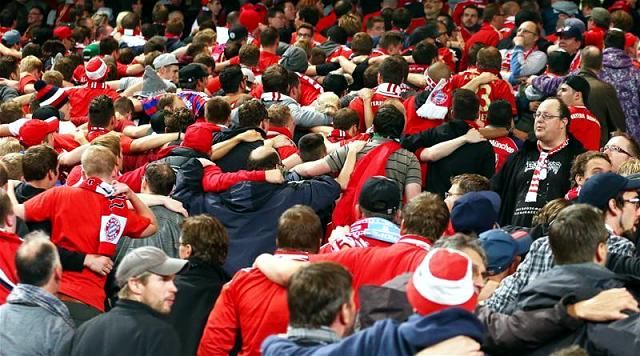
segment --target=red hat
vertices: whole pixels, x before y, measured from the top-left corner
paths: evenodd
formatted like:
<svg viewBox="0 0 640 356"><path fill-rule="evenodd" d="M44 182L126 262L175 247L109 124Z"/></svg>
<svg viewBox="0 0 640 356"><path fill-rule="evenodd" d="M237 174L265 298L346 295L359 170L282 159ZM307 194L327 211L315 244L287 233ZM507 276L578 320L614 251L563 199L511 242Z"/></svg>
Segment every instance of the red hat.
<svg viewBox="0 0 640 356"><path fill-rule="evenodd" d="M72 35L72 31L70 27L66 26L59 26L54 29L53 33L54 37L55 37L61 40L67 39L71 37Z"/></svg>
<svg viewBox="0 0 640 356"><path fill-rule="evenodd" d="M208 122L198 122L189 126L186 131L181 146L190 148L201 153L208 154L211 150L213 134L217 130L217 126L215 124Z"/></svg>
<svg viewBox="0 0 640 356"><path fill-rule="evenodd" d="M638 40L638 37L629 32L626 32L625 35L625 48L633 48Z"/></svg>
<svg viewBox="0 0 640 356"><path fill-rule="evenodd" d="M104 61L99 57L93 57L85 66L85 74L88 81L103 81L108 73L108 67Z"/></svg>
<svg viewBox="0 0 640 356"><path fill-rule="evenodd" d="M256 29L261 21L260 15L257 11L252 8L246 8L248 9L243 9L240 13L238 21L240 24L247 28L248 32L251 33Z"/></svg>
<svg viewBox="0 0 640 356"><path fill-rule="evenodd" d="M459 251L445 248L431 249L408 282L406 294L411 306L421 315L428 315L452 307L459 307L473 312L477 304L477 294L473 283L472 268L472 263L468 256Z"/></svg>
<svg viewBox="0 0 640 356"><path fill-rule="evenodd" d="M631 11L631 7L623 0L618 0L613 3L607 10L611 13L617 10L622 10L630 13Z"/></svg>
<svg viewBox="0 0 640 356"><path fill-rule="evenodd" d="M58 109L65 105L68 101L68 95L65 90L56 86L50 85L45 82L41 80L37 80L34 85L36 92L36 98L39 102L41 106L50 105Z"/></svg>
<svg viewBox="0 0 640 356"><path fill-rule="evenodd" d="M46 120L32 119L25 122L19 130L18 140L26 147L31 147L43 143L49 133L58 132L59 120L56 118Z"/></svg>

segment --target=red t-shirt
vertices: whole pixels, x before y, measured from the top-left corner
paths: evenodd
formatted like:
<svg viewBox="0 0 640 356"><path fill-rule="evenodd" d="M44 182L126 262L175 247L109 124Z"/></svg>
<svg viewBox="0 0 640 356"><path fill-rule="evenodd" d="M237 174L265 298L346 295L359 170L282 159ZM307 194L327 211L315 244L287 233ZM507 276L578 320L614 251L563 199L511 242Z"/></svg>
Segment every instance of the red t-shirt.
<svg viewBox="0 0 640 356"><path fill-rule="evenodd" d="M22 240L17 235L8 232L0 231L0 305L5 303L7 297L10 293L11 289L18 283L18 278L15 263L15 258L16 252L22 243Z"/></svg>
<svg viewBox="0 0 640 356"><path fill-rule="evenodd" d="M137 193L141 193L141 185L142 179L144 175L146 164L141 167L132 171L119 175L116 180L127 185L133 192ZM72 168L67 177L65 184L68 186L73 186L77 183L82 179L82 170L80 165L77 165Z"/></svg>
<svg viewBox="0 0 640 356"><path fill-rule="evenodd" d="M323 87L314 79L306 75L295 72L298 76L300 84L300 96L298 101L301 106L309 106L316 100L318 96L324 92Z"/></svg>
<svg viewBox="0 0 640 356"><path fill-rule="evenodd" d="M496 168L496 172L500 169L505 162L509 155L513 153L518 151L518 147L513 139L507 136L504 136L489 140L493 148L495 155Z"/></svg>
<svg viewBox="0 0 640 356"><path fill-rule="evenodd" d="M590 110L583 106L570 106L571 120L569 126L569 131L577 140L581 142L585 149L591 151L596 151L600 149L601 129L600 123Z"/></svg>
<svg viewBox="0 0 640 356"><path fill-rule="evenodd" d="M404 101L403 106L405 107L406 115L406 121L404 130L404 134L409 135L416 134L421 132L438 126L444 122L444 119L432 119L420 117L416 111L420 108L416 107L415 100L416 96L411 96Z"/></svg>
<svg viewBox="0 0 640 356"><path fill-rule="evenodd" d="M374 115L376 114L380 106L388 99L401 99L402 89L400 85L384 83L379 85L375 88L375 92L371 100L371 105ZM358 115L360 120L359 127L360 132L365 132L366 128L364 112L364 103L362 97L356 97L349 103L349 108L355 110Z"/></svg>
<svg viewBox="0 0 640 356"><path fill-rule="evenodd" d="M327 55L326 62L332 62L330 61L334 58L340 57L341 56L345 58L349 59L353 56L353 52L349 47L342 45L340 45L334 49L328 57Z"/></svg>
<svg viewBox="0 0 640 356"><path fill-rule="evenodd" d="M239 355L260 355L260 347L265 338L271 335L286 332L289 317L286 288L272 282L259 270L255 268L246 268L237 272L231 281L225 285L213 308L203 332L198 351L198 355L227 355L233 349L237 332L242 336L242 346ZM280 250L274 255L284 258L302 261L308 260L308 256L304 253L286 253Z"/></svg>
<svg viewBox="0 0 640 356"><path fill-rule="evenodd" d="M103 128L95 127L91 127L88 132L86 136L87 141L91 142L96 138L109 133L112 131ZM120 142L122 154L131 154L131 144L134 140L124 135L120 135Z"/></svg>
<svg viewBox="0 0 640 356"><path fill-rule="evenodd" d="M476 93L480 101L479 116L480 119L486 122L489 105L496 100L506 100L512 106L512 113L515 117L517 113L515 99L511 85L502 79L498 79L488 84L482 85L479 87ZM473 68L452 76L451 80L450 91L451 96L454 90L462 87L468 83L474 78L478 76L483 71Z"/></svg>
<svg viewBox="0 0 640 356"><path fill-rule="evenodd" d="M497 47L499 41L503 38L501 33L491 25L487 23L483 23L478 32L474 33L465 44L465 48L461 65L462 69L466 68L467 64L467 58L470 48L476 43L481 43L485 44L489 46Z"/></svg>
<svg viewBox="0 0 640 356"><path fill-rule="evenodd" d="M41 221L50 220L52 225L51 240L56 245L70 250L87 254L97 254L100 241L100 230L103 211L109 211L109 199L102 194L77 187L60 186L45 191L25 202L24 207L25 221ZM63 272L60 293L67 295L85 303L103 312L105 296L104 289L106 277L96 274L88 269L84 269L80 272L68 271ZM123 235L135 238L140 236L150 223L148 219L128 210Z"/></svg>
<svg viewBox="0 0 640 356"><path fill-rule="evenodd" d="M358 289L364 285L373 285L380 286L399 275L408 272L413 272L422 261L431 247L431 242L426 238L415 235L407 235L401 237L396 243L388 247L352 248L333 253L309 256L311 262L329 261L339 263L353 274L353 288L355 292L355 301L358 306Z"/></svg>
<svg viewBox="0 0 640 356"><path fill-rule="evenodd" d="M106 95L114 100L118 98L119 94L113 89L104 83L90 82L83 86L79 87L70 88L67 92L69 96L70 111L69 112L70 117L74 117L87 116L90 103L92 99L100 95Z"/></svg>
<svg viewBox="0 0 640 356"><path fill-rule="evenodd" d="M62 134L54 133L53 136L54 145L54 149L59 153L65 151L69 152L76 148L80 146L80 145L75 139L73 135L69 134Z"/></svg>
<svg viewBox="0 0 640 356"><path fill-rule="evenodd" d="M24 89L26 85L30 84L34 84L37 80L37 78L31 74L28 73L23 77L19 80L19 86L18 91L23 94L25 94Z"/></svg>
<svg viewBox="0 0 640 356"><path fill-rule="evenodd" d="M260 56L257 70L257 74L261 74L262 73L270 66L279 62L280 58L281 57L273 53L265 51L260 51Z"/></svg>
<svg viewBox="0 0 640 356"><path fill-rule="evenodd" d="M315 27L315 31L319 32L323 32L324 30L329 28L334 25L337 24L337 17L335 11L331 11L327 16L323 16L317 23Z"/></svg>
<svg viewBox="0 0 640 356"><path fill-rule="evenodd" d="M271 126L269 129L270 131L267 136L267 138L272 138L280 134L284 135L289 138L290 144L285 146L279 147L276 149L280 157L280 159L284 159L298 152L297 148L293 140L293 134L287 128L283 127L279 127Z"/></svg>

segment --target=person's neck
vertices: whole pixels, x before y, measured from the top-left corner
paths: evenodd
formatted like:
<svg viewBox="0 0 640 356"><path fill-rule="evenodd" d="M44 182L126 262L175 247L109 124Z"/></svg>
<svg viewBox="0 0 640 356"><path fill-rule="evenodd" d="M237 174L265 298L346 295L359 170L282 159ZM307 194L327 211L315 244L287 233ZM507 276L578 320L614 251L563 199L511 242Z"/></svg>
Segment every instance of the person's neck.
<svg viewBox="0 0 640 356"><path fill-rule="evenodd" d="M58 292L59 288L59 283L57 282L56 281L54 277L52 276L48 282L44 285L39 288L41 288L45 290L49 293L55 296Z"/></svg>
<svg viewBox="0 0 640 356"><path fill-rule="evenodd" d="M261 51L270 53L275 54L276 54L276 50L277 46L273 46L269 47L262 46L261 49Z"/></svg>
<svg viewBox="0 0 640 356"><path fill-rule="evenodd" d="M45 177L45 179L29 181L26 181L26 183L36 188L43 189L45 190L51 188L51 186L48 180Z"/></svg>
<svg viewBox="0 0 640 356"><path fill-rule="evenodd" d="M620 221L619 217L612 215L608 212L605 215L605 223L611 230L614 235L621 236L623 235L624 231L620 225Z"/></svg>
<svg viewBox="0 0 640 356"><path fill-rule="evenodd" d="M561 145L566 139L566 135L563 134L558 138L554 140L547 141L547 142L539 140L537 141L539 142L541 147L546 150L550 150L555 148Z"/></svg>

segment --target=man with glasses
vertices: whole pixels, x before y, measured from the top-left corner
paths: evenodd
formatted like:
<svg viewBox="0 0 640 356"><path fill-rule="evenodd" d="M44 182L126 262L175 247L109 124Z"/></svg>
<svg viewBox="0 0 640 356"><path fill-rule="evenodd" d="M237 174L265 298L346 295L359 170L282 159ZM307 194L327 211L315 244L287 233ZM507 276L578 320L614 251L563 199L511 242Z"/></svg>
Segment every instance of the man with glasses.
<svg viewBox="0 0 640 356"><path fill-rule="evenodd" d="M520 151L510 156L502 167L492 179L492 189L500 194L502 199L501 209L499 220L500 225L513 225L529 227L533 217L547 202L563 196L570 188L570 173L571 163L578 154L584 152L582 145L568 133L570 114L568 107L558 98L549 98L541 103L535 115L534 130L537 141L526 141Z"/></svg>
<svg viewBox="0 0 640 356"><path fill-rule="evenodd" d="M632 158L638 158L640 155L640 148L637 142L626 133L620 132L616 132L610 140L601 148L601 152L606 153L610 160L612 165L612 171L617 172L623 163Z"/></svg>
<svg viewBox="0 0 640 356"><path fill-rule="evenodd" d="M538 27L533 21L526 21L521 24L517 30L517 34L513 39L514 48L507 50L501 50L503 59L502 63L501 72L502 77L513 85L518 84L519 80L523 79L531 75L539 73L545 66L547 61L545 53L537 49L537 42L539 38Z"/></svg>

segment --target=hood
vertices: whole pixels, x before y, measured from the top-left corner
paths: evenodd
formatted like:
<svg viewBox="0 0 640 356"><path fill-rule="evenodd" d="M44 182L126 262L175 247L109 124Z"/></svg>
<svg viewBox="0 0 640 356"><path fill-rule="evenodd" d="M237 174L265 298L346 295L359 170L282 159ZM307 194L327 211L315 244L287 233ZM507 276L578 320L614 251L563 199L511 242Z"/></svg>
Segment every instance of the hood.
<svg viewBox="0 0 640 356"><path fill-rule="evenodd" d="M481 323L475 315L465 310L456 307L452 307L426 316L412 315L408 321L399 326L398 331L409 344L417 351L455 336L467 336L481 343L483 338L484 329Z"/></svg>
<svg viewBox="0 0 640 356"><path fill-rule="evenodd" d="M264 208L267 203L271 200L274 195L280 192L287 185L259 182L243 182L235 185L219 195L221 203L228 209L237 213L247 213L259 211Z"/></svg>
<svg viewBox="0 0 640 356"><path fill-rule="evenodd" d="M327 56L329 56L334 50L340 46L340 44L330 40L328 40L323 43L319 45L315 46L315 47L320 49L324 51Z"/></svg>
<svg viewBox="0 0 640 356"><path fill-rule="evenodd" d="M603 67L614 68L628 68L632 66L632 59L622 50L614 48L606 48L603 52Z"/></svg>

